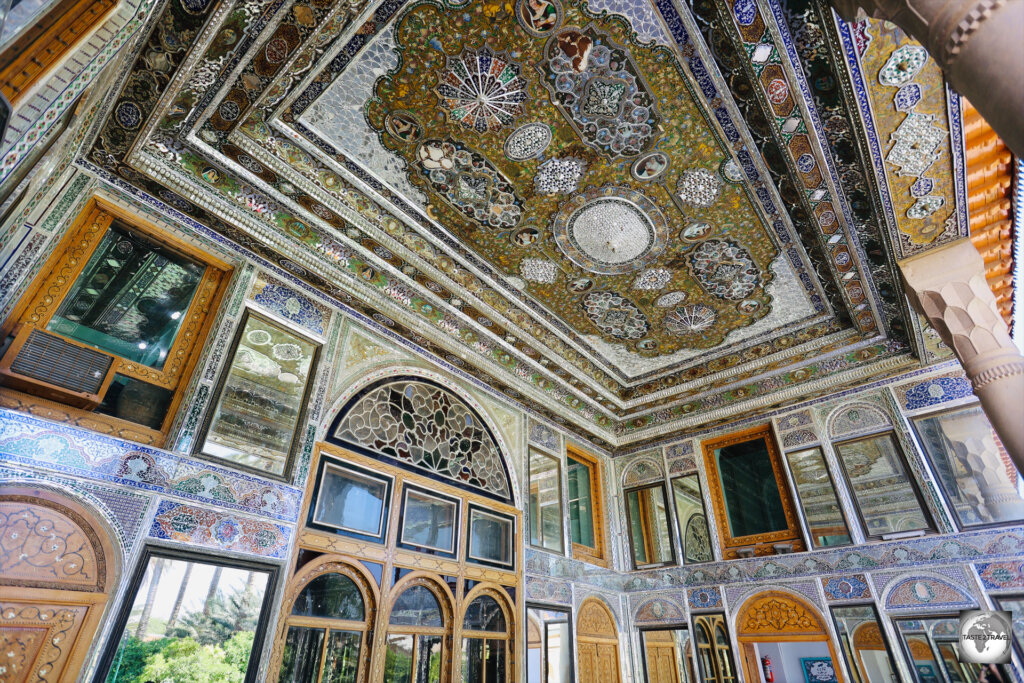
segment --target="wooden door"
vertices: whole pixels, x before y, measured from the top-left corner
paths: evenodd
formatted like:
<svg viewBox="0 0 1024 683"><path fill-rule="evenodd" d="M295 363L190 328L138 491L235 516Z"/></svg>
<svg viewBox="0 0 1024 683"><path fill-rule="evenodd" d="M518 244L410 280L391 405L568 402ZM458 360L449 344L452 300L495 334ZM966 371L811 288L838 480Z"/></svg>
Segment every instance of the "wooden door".
<svg viewBox="0 0 1024 683"><path fill-rule="evenodd" d="M598 599L588 598L581 607L577 619L577 650L580 670L578 680L598 683L621 683L618 650L618 634L613 615L608 607Z"/></svg>
<svg viewBox="0 0 1024 683"><path fill-rule="evenodd" d="M77 679L108 599L110 586L114 585L117 559L108 536L89 511L74 501L47 490L17 487L0 487L0 661L5 683L73 681Z"/></svg>
<svg viewBox="0 0 1024 683"><path fill-rule="evenodd" d="M645 631L644 636L645 653L648 678L648 683L679 683L682 679L679 673L673 631Z"/></svg>

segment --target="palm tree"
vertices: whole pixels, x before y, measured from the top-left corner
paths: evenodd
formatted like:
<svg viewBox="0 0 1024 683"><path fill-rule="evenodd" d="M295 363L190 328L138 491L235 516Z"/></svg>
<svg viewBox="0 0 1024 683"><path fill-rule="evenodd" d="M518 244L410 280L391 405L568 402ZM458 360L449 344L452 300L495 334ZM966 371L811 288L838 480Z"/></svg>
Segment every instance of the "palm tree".
<svg viewBox="0 0 1024 683"><path fill-rule="evenodd" d="M208 616L210 613L211 604L218 591L220 581L223 570L223 567L217 566L214 572L205 601L203 610L203 614Z"/></svg>
<svg viewBox="0 0 1024 683"><path fill-rule="evenodd" d="M152 576L148 589L146 599L135 634L136 638L140 639L144 639L147 633L152 610L164 565L164 558L156 558L152 568Z"/></svg>
<svg viewBox="0 0 1024 683"><path fill-rule="evenodd" d="M169 618L167 622L167 629L168 633L174 627L181 609L194 564L189 562L186 567L179 589L176 599Z"/></svg>

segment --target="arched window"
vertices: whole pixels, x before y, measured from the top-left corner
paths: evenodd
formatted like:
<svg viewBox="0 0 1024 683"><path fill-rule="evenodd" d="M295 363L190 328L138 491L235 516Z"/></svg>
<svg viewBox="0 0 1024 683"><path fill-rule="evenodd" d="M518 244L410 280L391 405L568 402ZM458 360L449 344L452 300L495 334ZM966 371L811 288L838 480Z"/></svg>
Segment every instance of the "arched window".
<svg viewBox="0 0 1024 683"><path fill-rule="evenodd" d="M722 614L708 614L694 617L694 630L697 647L698 664L702 680L711 683L733 683L737 680L734 670L730 643L725 628L725 620Z"/></svg>
<svg viewBox="0 0 1024 683"><path fill-rule="evenodd" d="M510 680L509 669L512 657L509 636L511 631L505 601L500 595L488 589L472 600L466 609L462 626L462 679L464 683L505 683Z"/></svg>
<svg viewBox="0 0 1024 683"><path fill-rule="evenodd" d="M392 604L387 630L384 675L384 683L439 683L447 680L449 666L445 640L450 631L450 612L447 608L447 600L441 588L432 581L424 578L413 578L401 592Z"/></svg>
<svg viewBox="0 0 1024 683"><path fill-rule="evenodd" d="M367 634L373 615L373 608L366 581L357 570L342 562L325 562L303 575L293 588L299 592L291 602L291 610L286 618L284 642L278 681L282 683L303 683L321 681L333 683L355 683L366 678L360 676L367 666L369 645Z"/></svg>

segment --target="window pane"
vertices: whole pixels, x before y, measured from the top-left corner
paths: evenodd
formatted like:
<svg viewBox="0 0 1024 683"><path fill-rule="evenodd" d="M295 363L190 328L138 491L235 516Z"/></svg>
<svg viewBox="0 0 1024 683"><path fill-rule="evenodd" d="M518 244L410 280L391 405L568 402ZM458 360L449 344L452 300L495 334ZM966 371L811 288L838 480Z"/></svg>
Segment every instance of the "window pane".
<svg viewBox="0 0 1024 683"><path fill-rule="evenodd" d="M407 589L395 600L389 621L393 625L410 625L430 627L444 627L440 606L436 597L427 587L416 585Z"/></svg>
<svg viewBox="0 0 1024 683"><path fill-rule="evenodd" d="M669 524L663 487L660 485L627 492L626 497L634 567L672 563L673 557Z"/></svg>
<svg viewBox="0 0 1024 683"><path fill-rule="evenodd" d="M466 630L498 632L503 634L506 630L506 622L504 614L498 602L493 598L487 595L481 595L470 604L466 611L463 627Z"/></svg>
<svg viewBox="0 0 1024 683"><path fill-rule="evenodd" d="M1018 649L1024 652L1024 597L1018 596L999 596L994 599L999 609L1011 612L1012 626L1012 637Z"/></svg>
<svg viewBox="0 0 1024 683"><path fill-rule="evenodd" d="M361 633L348 631L332 631L324 665L324 673L320 683L356 683L358 675L358 667L361 638Z"/></svg>
<svg viewBox="0 0 1024 683"><path fill-rule="evenodd" d="M846 525L835 490L820 447L787 454L790 467L814 547L824 547L844 545L851 543Z"/></svg>
<svg viewBox="0 0 1024 683"><path fill-rule="evenodd" d="M384 678L384 683L412 683L412 664L414 636L408 635L398 635L392 634L387 637Z"/></svg>
<svg viewBox="0 0 1024 683"><path fill-rule="evenodd" d="M227 674L244 680L268 582L268 573L167 557L151 556L136 594L107 678L108 683L133 683L137 680L190 680L189 672L198 660L222 668Z"/></svg>
<svg viewBox="0 0 1024 683"><path fill-rule="evenodd" d="M641 634L648 680L652 683L696 683L693 670L693 658L688 630L684 629L644 631Z"/></svg>
<svg viewBox="0 0 1024 683"><path fill-rule="evenodd" d="M137 423L156 430L161 428L174 395L171 390L119 374L115 374L96 412Z"/></svg>
<svg viewBox="0 0 1024 683"><path fill-rule="evenodd" d="M836 623L844 657L849 668L859 683L890 683L897 679L896 669L889 654L879 621L873 605L831 608Z"/></svg>
<svg viewBox="0 0 1024 683"><path fill-rule="evenodd" d="M574 543L596 549L594 531L594 502L592 498L592 475L590 466L567 455L567 477L569 501L571 539Z"/></svg>
<svg viewBox="0 0 1024 683"><path fill-rule="evenodd" d="M318 346L263 318L250 313L239 337L213 415L202 450L206 454L276 474L284 473L302 410L307 385Z"/></svg>
<svg viewBox="0 0 1024 683"><path fill-rule="evenodd" d="M462 676L463 683L505 683L505 642L501 640L468 638L463 641Z"/></svg>
<svg viewBox="0 0 1024 683"><path fill-rule="evenodd" d="M572 674L571 661L573 653L571 648L569 614L563 611L529 608L527 612L527 683L572 683Z"/></svg>
<svg viewBox="0 0 1024 683"><path fill-rule="evenodd" d="M332 573L318 576L308 583L298 596L292 610L292 615L359 621L364 619L364 604L360 590L350 578L342 574Z"/></svg>
<svg viewBox="0 0 1024 683"><path fill-rule="evenodd" d="M715 449L715 460L718 470L730 533L735 538L786 530L788 526L768 447L763 437Z"/></svg>
<svg viewBox="0 0 1024 683"><path fill-rule="evenodd" d="M356 471L330 464L326 464L323 471L314 517L315 522L345 530L377 537L383 536L383 524L384 506L388 496L389 482L385 480L374 478Z"/></svg>
<svg viewBox="0 0 1024 683"><path fill-rule="evenodd" d="M282 660L282 665L279 679L279 683L304 683L317 680L324 637L325 629L291 626L287 633Z"/></svg>
<svg viewBox="0 0 1024 683"><path fill-rule="evenodd" d="M505 566L511 566L513 561L512 554L512 545L513 523L511 519L475 509L470 508L470 534L468 554L469 559L495 563Z"/></svg>
<svg viewBox="0 0 1024 683"><path fill-rule="evenodd" d="M926 529L930 527L891 434L836 445L859 508L864 519L868 535L877 536L901 532Z"/></svg>
<svg viewBox="0 0 1024 683"><path fill-rule="evenodd" d="M165 248L136 232L131 232L116 223L109 228L47 326L49 330L129 360L154 368L162 368L204 273L205 266Z"/></svg>
<svg viewBox="0 0 1024 683"><path fill-rule="evenodd" d="M442 636L436 636L422 635L418 637L415 676L414 683L440 683Z"/></svg>
<svg viewBox="0 0 1024 683"><path fill-rule="evenodd" d="M689 563L708 562L713 560L713 556L707 522L704 511L701 488L697 474L693 474L673 479L673 490L680 535L683 547L683 564Z"/></svg>
<svg viewBox="0 0 1024 683"><path fill-rule="evenodd" d="M986 665L967 663L959 654L959 618L915 616L908 618L894 620L904 650L912 660L912 668L918 683L939 683L946 681L953 683L971 683L980 680ZM994 680L1010 681L1009 674L1002 665L995 665L1003 678Z"/></svg>
<svg viewBox="0 0 1024 683"><path fill-rule="evenodd" d="M558 460L537 451L530 450L530 492L529 509L531 544L540 547L559 552L563 551L562 536L562 527L563 521L561 503L561 486Z"/></svg>
<svg viewBox="0 0 1024 683"><path fill-rule="evenodd" d="M455 551L455 528L457 517L457 506L455 502L433 496L411 489L406 489L402 536L401 542L424 548L439 550L450 553Z"/></svg>
<svg viewBox="0 0 1024 683"><path fill-rule="evenodd" d="M923 446L937 472L939 481L962 526L1016 522L1024 519L1024 503L1017 489L1018 473L1009 458L1002 455L996 443L991 425L980 407L972 406L957 411L915 419L915 423Z"/></svg>

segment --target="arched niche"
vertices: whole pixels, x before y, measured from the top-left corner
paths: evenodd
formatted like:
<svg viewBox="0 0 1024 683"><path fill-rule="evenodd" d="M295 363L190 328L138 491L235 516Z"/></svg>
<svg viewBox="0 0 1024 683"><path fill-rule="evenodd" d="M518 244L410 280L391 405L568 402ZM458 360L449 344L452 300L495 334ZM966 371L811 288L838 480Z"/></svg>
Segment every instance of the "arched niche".
<svg viewBox="0 0 1024 683"><path fill-rule="evenodd" d="M327 441L439 480L445 481L500 502L514 504L514 489L506 460L499 446L499 442L484 417L455 392L432 379L413 375L403 375L378 379L361 388L343 404L324 437Z"/></svg>
<svg viewBox="0 0 1024 683"><path fill-rule="evenodd" d="M52 490L27 486L0 486L0 531L5 552L0 567L0 640L8 645L0 655L0 664L13 681L30 680L41 682L75 680L83 666L119 575L119 558L106 523L100 515L70 496Z"/></svg>
<svg viewBox="0 0 1024 683"><path fill-rule="evenodd" d="M599 681L603 683L620 683L620 670L618 648L619 639L614 614L604 601L595 597L587 597L580 606L577 617L577 656L579 664L579 681Z"/></svg>
<svg viewBox="0 0 1024 683"><path fill-rule="evenodd" d="M801 680L796 675L803 675L802 668L809 659L829 659L837 681L845 681L825 620L815 608L803 598L784 591L764 591L751 596L743 603L736 616L736 638L741 654L746 680L760 680L761 657L770 652L776 680ZM812 643L822 643L823 647L813 648ZM821 654L813 653L814 648L820 650Z"/></svg>
<svg viewBox="0 0 1024 683"><path fill-rule="evenodd" d="M313 682L330 679L324 672L331 667L355 671L355 681L369 681L372 630L378 608L378 591L373 577L359 562L340 555L323 555L303 566L286 586L282 601L282 611L268 674L268 682L300 680ZM343 654L346 662L337 661Z"/></svg>

